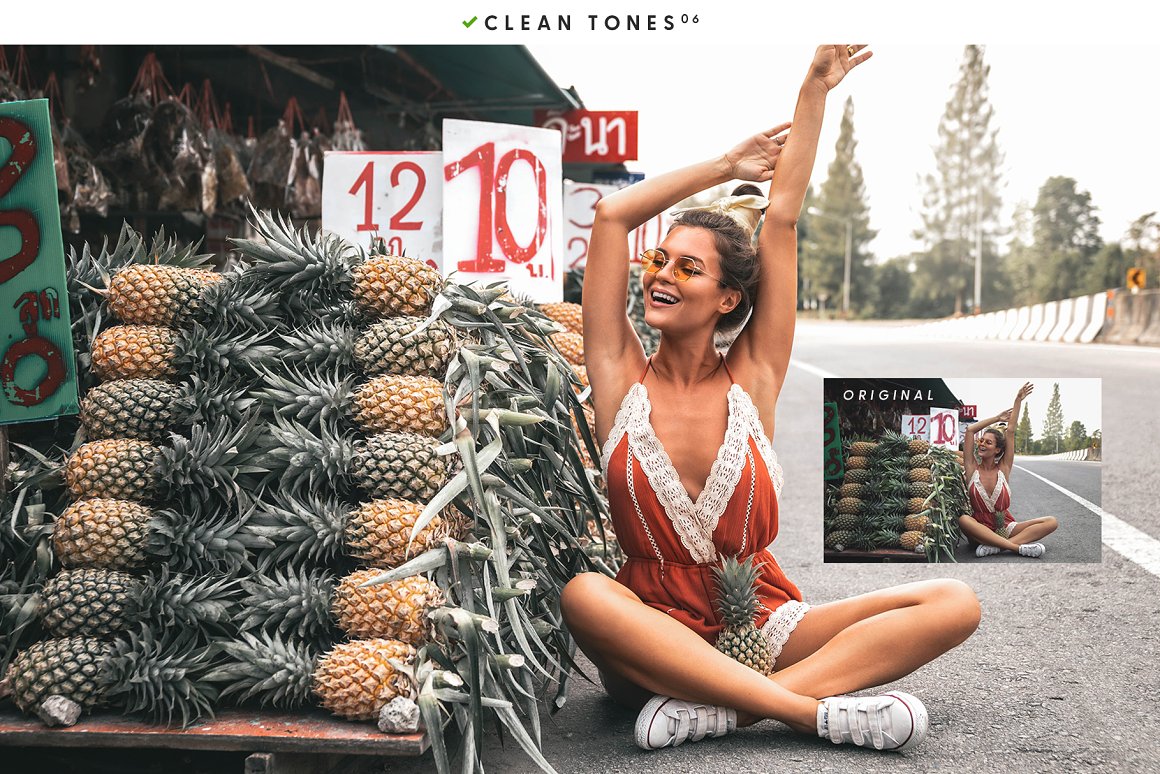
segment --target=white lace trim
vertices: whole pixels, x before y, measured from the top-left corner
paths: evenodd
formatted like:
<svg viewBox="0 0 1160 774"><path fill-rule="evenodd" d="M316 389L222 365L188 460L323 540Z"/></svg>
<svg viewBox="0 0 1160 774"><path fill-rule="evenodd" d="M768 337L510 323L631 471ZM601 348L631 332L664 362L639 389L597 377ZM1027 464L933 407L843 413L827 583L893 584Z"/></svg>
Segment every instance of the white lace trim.
<svg viewBox="0 0 1160 774"><path fill-rule="evenodd" d="M999 469L995 487L991 493L987 492L981 482L978 469L976 468L969 483L971 487L975 487L980 497L991 513L997 513L995 505L1002 493L1003 489L1007 484L1003 471Z"/></svg>
<svg viewBox="0 0 1160 774"><path fill-rule="evenodd" d="M729 413L726 434L702 491L694 503L681 483L678 474L650 422L651 406L645 386L638 382L629 389L617 413L613 427L602 449L601 464L606 477L611 457L622 436L627 435L629 443L680 540L696 563L709 563L716 560L717 553L712 536L739 482L748 454L748 438L754 437L776 492L780 496L783 475L751 399L739 385L733 383L728 393Z"/></svg>
<svg viewBox="0 0 1160 774"><path fill-rule="evenodd" d="M770 616L766 623L761 629L763 635L769 643L771 657L776 661L793 631L810 608L810 604L790 599L778 607Z"/></svg>

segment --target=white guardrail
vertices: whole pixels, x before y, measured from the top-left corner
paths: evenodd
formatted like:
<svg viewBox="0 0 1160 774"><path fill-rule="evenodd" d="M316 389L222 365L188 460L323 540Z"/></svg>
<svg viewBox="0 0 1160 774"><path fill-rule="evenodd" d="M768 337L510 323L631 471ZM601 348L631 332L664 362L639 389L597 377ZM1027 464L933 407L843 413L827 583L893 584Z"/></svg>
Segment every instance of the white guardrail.
<svg viewBox="0 0 1160 774"><path fill-rule="evenodd" d="M1097 338L1113 311L1109 306L1109 299L1115 291L1107 291L1092 295L988 313L919 324L916 328L920 334L936 338L955 338L1035 341L1042 342L1091 343Z"/></svg>
<svg viewBox="0 0 1160 774"><path fill-rule="evenodd" d="M1092 461L1100 461L1100 455L1090 448L1086 448L1078 450L1048 455L1036 455L1029 457L1026 455L1019 455L1025 458L1036 459L1034 460L1048 459Z"/></svg>

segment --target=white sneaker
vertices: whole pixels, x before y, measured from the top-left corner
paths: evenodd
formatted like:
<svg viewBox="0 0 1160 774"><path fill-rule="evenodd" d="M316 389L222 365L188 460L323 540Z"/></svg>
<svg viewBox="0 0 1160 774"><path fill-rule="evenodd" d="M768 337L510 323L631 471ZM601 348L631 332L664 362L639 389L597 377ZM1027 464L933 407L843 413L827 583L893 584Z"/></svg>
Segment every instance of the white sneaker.
<svg viewBox="0 0 1160 774"><path fill-rule="evenodd" d="M978 558L981 558L992 555L997 554L1002 550L999 547L981 544L976 549L975 553Z"/></svg>
<svg viewBox="0 0 1160 774"><path fill-rule="evenodd" d="M646 750L674 747L688 741L699 741L707 736L720 737L736 730L736 713L734 709L686 701L658 695L649 700L639 714L635 727L635 740L638 746Z"/></svg>
<svg viewBox="0 0 1160 774"><path fill-rule="evenodd" d="M1041 557L1045 552L1045 546L1040 543L1030 543L1019 546L1019 555L1035 558Z"/></svg>
<svg viewBox="0 0 1160 774"><path fill-rule="evenodd" d="M926 708L921 701L908 693L893 691L884 695L863 697L841 696L822 699L818 707L817 722L818 735L835 743L849 743L881 750L907 750L920 744L926 737L929 725Z"/></svg>

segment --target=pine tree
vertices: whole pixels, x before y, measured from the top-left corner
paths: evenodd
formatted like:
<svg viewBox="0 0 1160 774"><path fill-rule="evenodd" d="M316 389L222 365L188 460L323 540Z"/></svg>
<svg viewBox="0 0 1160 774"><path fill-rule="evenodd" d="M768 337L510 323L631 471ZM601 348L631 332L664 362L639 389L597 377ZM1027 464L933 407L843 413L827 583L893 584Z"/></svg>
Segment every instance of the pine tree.
<svg viewBox="0 0 1160 774"><path fill-rule="evenodd" d="M917 311L937 314L962 313L973 303L975 255L980 234L982 247L983 304L990 309L1003 298L998 295L1005 286L997 260L996 238L1000 233L1000 199L1002 154L997 141L997 128L992 126L994 112L988 100L988 65L983 62L983 47L970 45L965 48L960 74L939 126L940 145L935 150L936 172L926 176L921 228L914 235L926 244L925 254L918 263L915 279L915 292L919 302Z"/></svg>
<svg viewBox="0 0 1160 774"><path fill-rule="evenodd" d="M1022 415L1018 423L1016 431L1016 454L1027 454L1031 452L1032 446L1032 425L1028 405L1024 403Z"/></svg>
<svg viewBox="0 0 1160 774"><path fill-rule="evenodd" d="M1056 176L1048 179L1039 190L1038 198L1032 212L1034 219L1033 229L1034 243L1026 258L1035 264L1030 274L1035 303L1063 299L1083 291L1085 277L1095 256L1103 245L1099 232L1100 221L1092 204L1090 193L1079 189L1075 180L1068 177Z"/></svg>
<svg viewBox="0 0 1160 774"><path fill-rule="evenodd" d="M812 197L808 204L816 210L810 218L808 239L803 239L801 271L813 294L828 296L830 308L841 308L848 223L851 230L850 309L865 308L873 296L873 268L870 264L872 257L866 246L878 232L869 227L869 210L861 166L855 158L857 143L854 137L854 108L852 98L847 98L835 150L835 157L828 167L827 176L816 199Z"/></svg>
<svg viewBox="0 0 1160 774"><path fill-rule="evenodd" d="M1043 452L1048 453L1059 453L1063 437L1063 412L1061 404L1059 385L1057 381L1054 385L1052 397L1047 408L1043 432Z"/></svg>
<svg viewBox="0 0 1160 774"><path fill-rule="evenodd" d="M1069 427L1064 442L1064 451L1074 451L1088 447L1089 441L1085 426L1078 420L1074 420Z"/></svg>

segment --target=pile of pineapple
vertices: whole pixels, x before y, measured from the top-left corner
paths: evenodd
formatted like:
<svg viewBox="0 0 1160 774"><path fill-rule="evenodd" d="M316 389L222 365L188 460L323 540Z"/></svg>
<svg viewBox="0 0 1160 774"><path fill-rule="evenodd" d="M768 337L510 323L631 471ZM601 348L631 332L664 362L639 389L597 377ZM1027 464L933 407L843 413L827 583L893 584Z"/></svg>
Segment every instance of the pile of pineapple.
<svg viewBox="0 0 1160 774"><path fill-rule="evenodd" d="M825 548L839 552L846 549L869 550L892 548L925 553L929 561L938 561L947 551L948 539L957 541L957 519L948 518L943 492L950 492L951 486L944 480L951 474L935 472L936 462L954 453L933 447L925 440L911 439L892 431L885 431L877 441L859 440L848 445L843 484L828 487L825 523ZM953 561L953 546L951 542L948 554Z"/></svg>

